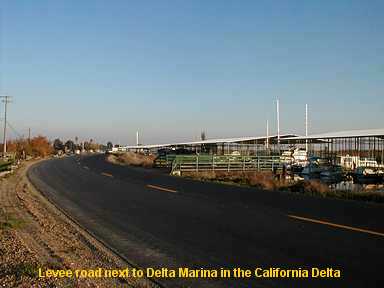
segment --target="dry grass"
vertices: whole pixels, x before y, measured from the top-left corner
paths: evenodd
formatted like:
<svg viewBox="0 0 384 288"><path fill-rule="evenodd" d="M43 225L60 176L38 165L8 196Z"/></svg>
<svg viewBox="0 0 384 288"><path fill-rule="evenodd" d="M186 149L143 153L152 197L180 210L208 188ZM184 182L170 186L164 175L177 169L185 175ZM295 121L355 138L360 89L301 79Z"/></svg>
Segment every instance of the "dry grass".
<svg viewBox="0 0 384 288"><path fill-rule="evenodd" d="M272 172L238 171L229 172L223 171L202 171L200 172L183 172L183 176L199 180L207 181L211 181L228 182L246 185L258 187L265 190L274 190L283 189L292 186L290 182L278 179Z"/></svg>
<svg viewBox="0 0 384 288"><path fill-rule="evenodd" d="M300 181L294 182L281 180L270 172L245 172L237 171L239 172L211 171L202 171L198 172L183 172L183 176L194 179L204 181L215 181L223 183L237 184L251 186L270 191L275 190L281 190L321 197L329 197L333 198L384 203L384 193L379 191L343 191L330 189L328 185L318 180Z"/></svg>
<svg viewBox="0 0 384 288"><path fill-rule="evenodd" d="M12 215L5 214L1 217L5 219L3 220L0 219L0 230L3 229L17 229L23 227L23 226L25 223L26 222L21 219L19 219L15 217Z"/></svg>
<svg viewBox="0 0 384 288"><path fill-rule="evenodd" d="M330 193L329 187L325 184L317 180L294 182L288 181L284 179L281 179L276 175L271 172L259 172L253 171L245 172L239 171L235 172L215 171L202 171L200 172L184 172L183 176L199 180L208 181L213 181L235 183L250 186L257 187L264 190L288 190L292 192L301 192L307 194L325 196Z"/></svg>
<svg viewBox="0 0 384 288"><path fill-rule="evenodd" d="M142 166L140 167L150 168L154 166L154 164L155 156L151 155L146 155L138 153L130 152L126 152L128 153L118 154L111 154L107 156L107 161L108 161L114 164L123 165Z"/></svg>
<svg viewBox="0 0 384 288"><path fill-rule="evenodd" d="M300 192L305 194L314 195L325 197L326 196L330 196L331 192L332 192L328 185L325 184L319 180L311 180L307 181L299 181L287 189L292 192Z"/></svg>
<svg viewBox="0 0 384 288"><path fill-rule="evenodd" d="M287 185L291 185L288 182L279 180L280 179L275 179L274 175L270 172L254 172L249 175L248 176L248 181L251 186L256 186L262 189L267 190L275 190L280 189L284 187L287 187Z"/></svg>

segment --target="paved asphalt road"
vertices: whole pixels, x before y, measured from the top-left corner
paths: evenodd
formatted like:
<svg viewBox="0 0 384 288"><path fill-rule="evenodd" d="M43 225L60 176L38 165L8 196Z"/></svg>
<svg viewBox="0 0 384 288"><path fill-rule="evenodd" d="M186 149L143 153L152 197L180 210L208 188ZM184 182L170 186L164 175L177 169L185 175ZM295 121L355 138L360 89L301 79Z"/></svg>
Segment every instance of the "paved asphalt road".
<svg viewBox="0 0 384 288"><path fill-rule="evenodd" d="M87 157L71 157L46 161L32 167L29 172L30 179L44 194L70 214L81 224L140 267L170 267L241 268L270 267L290 268L329 267L342 270L342 280L290 280L262 279L221 281L217 280L206 280L164 279L160 281L168 287L273 287L383 287L384 251L384 205L310 197L293 193L267 192L243 187L206 183L168 176L158 170L117 166L106 162L103 155Z"/></svg>

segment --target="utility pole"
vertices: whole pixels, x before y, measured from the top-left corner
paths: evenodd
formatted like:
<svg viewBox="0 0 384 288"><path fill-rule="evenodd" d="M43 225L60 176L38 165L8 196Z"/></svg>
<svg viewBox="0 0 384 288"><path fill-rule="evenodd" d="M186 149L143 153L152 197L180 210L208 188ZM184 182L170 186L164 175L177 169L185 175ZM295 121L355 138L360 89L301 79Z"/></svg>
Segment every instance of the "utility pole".
<svg viewBox="0 0 384 288"><path fill-rule="evenodd" d="M308 137L308 104L306 104L305 107L305 136ZM306 152L308 152L308 139L306 139Z"/></svg>
<svg viewBox="0 0 384 288"><path fill-rule="evenodd" d="M7 119L7 106L11 101L12 96L0 96L5 107L4 122L3 142L3 157L5 157L7 152L7 141L6 137Z"/></svg>
<svg viewBox="0 0 384 288"><path fill-rule="evenodd" d="M269 149L269 122L267 119L266 124L266 148L268 152Z"/></svg>
<svg viewBox="0 0 384 288"><path fill-rule="evenodd" d="M137 131L136 134L136 146L139 146L139 131Z"/></svg>
<svg viewBox="0 0 384 288"><path fill-rule="evenodd" d="M30 142L31 138L31 128L29 128L28 133L28 142Z"/></svg>
<svg viewBox="0 0 384 288"><path fill-rule="evenodd" d="M276 99L276 103L277 119L277 139L278 151L280 155L280 114L279 99Z"/></svg>

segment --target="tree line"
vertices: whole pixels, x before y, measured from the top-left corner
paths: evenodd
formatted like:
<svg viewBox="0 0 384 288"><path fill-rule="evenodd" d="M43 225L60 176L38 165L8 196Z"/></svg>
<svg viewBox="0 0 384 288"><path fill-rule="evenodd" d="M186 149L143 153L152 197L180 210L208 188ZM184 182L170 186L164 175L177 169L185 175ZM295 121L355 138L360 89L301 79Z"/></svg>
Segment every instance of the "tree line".
<svg viewBox="0 0 384 288"><path fill-rule="evenodd" d="M74 153L77 151L81 152L85 151L86 152L104 150L106 149L106 146L95 142L93 139L86 141L78 143L78 137L75 137L75 141L74 141L70 139L65 142L64 142L58 138L53 141L53 149L55 154L64 153Z"/></svg>
<svg viewBox="0 0 384 288"><path fill-rule="evenodd" d="M23 138L12 140L7 140L7 153L13 154L16 159L25 159L29 157L45 157L56 154L75 153L77 149L79 152L102 151L106 150L108 146L97 143L92 139L91 140L78 143L78 137L75 137L75 141L70 139L64 142L57 138L53 142L49 141L47 137L41 135L28 139ZM3 151L3 144L0 144L0 150ZM112 145L110 142L108 145Z"/></svg>
<svg viewBox="0 0 384 288"><path fill-rule="evenodd" d="M7 152L14 154L16 159L24 159L28 156L33 157L45 157L50 155L54 152L53 148L51 144L47 138L43 136L37 136L30 139L26 139L20 138L22 139L11 140L7 141ZM0 149L3 150L3 144L0 144Z"/></svg>

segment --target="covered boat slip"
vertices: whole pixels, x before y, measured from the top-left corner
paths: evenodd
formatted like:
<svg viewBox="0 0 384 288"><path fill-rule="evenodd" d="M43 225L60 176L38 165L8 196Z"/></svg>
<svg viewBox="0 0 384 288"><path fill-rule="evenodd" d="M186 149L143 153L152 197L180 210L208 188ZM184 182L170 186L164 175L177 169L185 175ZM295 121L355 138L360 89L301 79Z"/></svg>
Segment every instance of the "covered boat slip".
<svg viewBox="0 0 384 288"><path fill-rule="evenodd" d="M341 164L345 167L352 169L358 166L369 166L384 165L384 129L370 129L368 130L356 130L312 135L305 137L293 137L286 140L296 146L304 146L308 143L308 154L330 160L333 164Z"/></svg>
<svg viewBox="0 0 384 288"><path fill-rule="evenodd" d="M181 155L188 151L198 154L223 155L231 155L231 154L248 156L279 155L280 147L289 143L285 138L298 137L294 134L282 134L282 135L260 136L229 138L211 139L189 142L182 142L161 144L135 145L115 148L116 152L134 151L137 152L151 152L156 153L159 151L179 151Z"/></svg>
<svg viewBox="0 0 384 288"><path fill-rule="evenodd" d="M357 130L334 132L304 136L298 136L294 134L287 134L266 136L212 139L199 141L175 143L127 146L118 148L122 152L126 151L147 152L157 153L163 150L165 154L170 153L183 154L187 151L194 154L227 155L256 156L281 156L286 151L298 149L307 151L306 155L328 159L332 164L345 164L346 167L351 169L355 166L365 166L384 165L384 129L369 129L365 130Z"/></svg>

